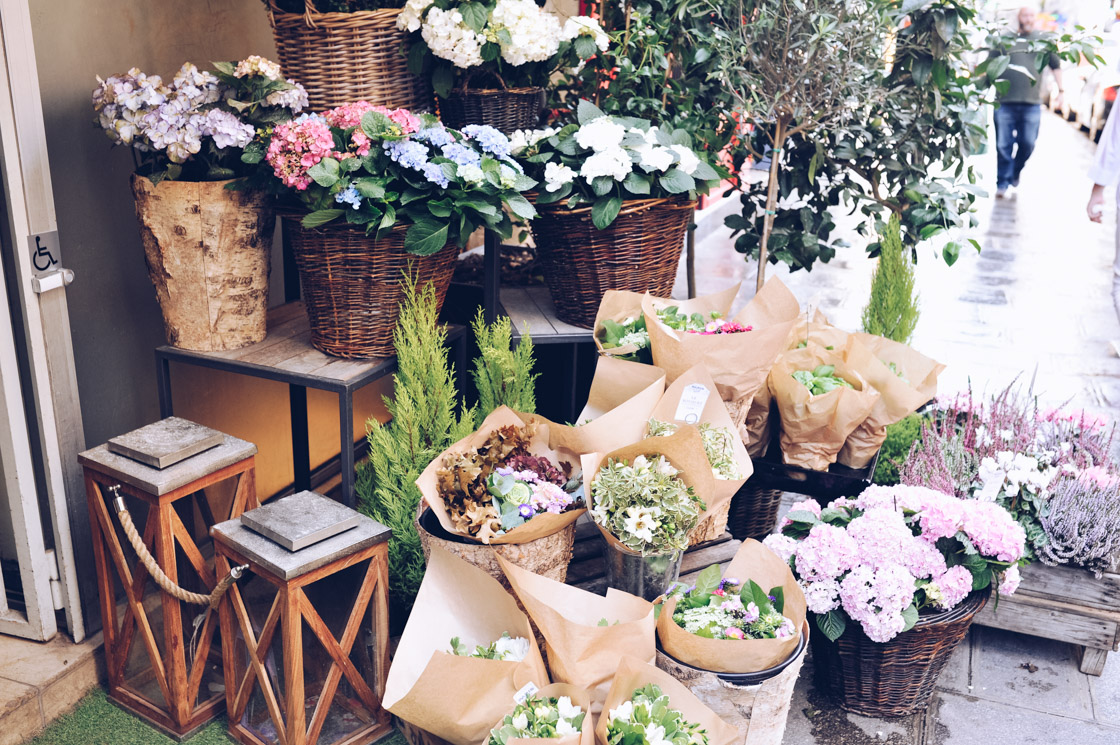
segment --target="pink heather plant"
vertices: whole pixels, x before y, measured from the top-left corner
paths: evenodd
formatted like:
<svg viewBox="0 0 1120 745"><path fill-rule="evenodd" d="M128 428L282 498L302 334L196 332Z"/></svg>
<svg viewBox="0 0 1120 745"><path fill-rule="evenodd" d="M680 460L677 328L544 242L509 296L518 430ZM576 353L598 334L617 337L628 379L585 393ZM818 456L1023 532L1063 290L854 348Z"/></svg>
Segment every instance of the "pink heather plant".
<svg viewBox="0 0 1120 745"><path fill-rule="evenodd" d="M1024 553L1025 532L1004 508L993 502L963 501L920 486L873 486L855 498L837 499L823 509L813 499L798 503L783 522L780 533L767 537L765 544L788 561L805 590L807 604L822 632L832 641L840 637L850 621L856 623L871 640L884 643L915 625L921 612L949 611L974 591L997 585L1001 594L1012 594L1019 583L1018 564Z"/></svg>

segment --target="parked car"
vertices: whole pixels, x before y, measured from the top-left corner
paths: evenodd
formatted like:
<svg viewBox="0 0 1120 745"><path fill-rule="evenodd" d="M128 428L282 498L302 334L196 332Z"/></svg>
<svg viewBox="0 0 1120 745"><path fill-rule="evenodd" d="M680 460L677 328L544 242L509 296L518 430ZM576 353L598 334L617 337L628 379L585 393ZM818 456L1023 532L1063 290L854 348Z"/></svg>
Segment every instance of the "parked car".
<svg viewBox="0 0 1120 745"><path fill-rule="evenodd" d="M1117 96L1117 90L1120 85L1120 74L1115 67L1106 68L1102 66L1088 77L1081 89L1077 107L1077 121L1082 130L1087 130L1090 138L1097 141Z"/></svg>

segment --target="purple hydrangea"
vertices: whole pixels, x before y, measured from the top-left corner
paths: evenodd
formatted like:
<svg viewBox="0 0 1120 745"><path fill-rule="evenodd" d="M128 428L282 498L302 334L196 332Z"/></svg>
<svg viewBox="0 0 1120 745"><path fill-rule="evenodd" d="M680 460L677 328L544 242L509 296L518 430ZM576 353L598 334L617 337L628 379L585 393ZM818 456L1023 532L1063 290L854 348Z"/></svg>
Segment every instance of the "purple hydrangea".
<svg viewBox="0 0 1120 745"><path fill-rule="evenodd" d="M485 125L468 125L462 129L463 134L478 142L480 147L486 152L500 158L509 157L511 149L511 143L505 135L495 128Z"/></svg>
<svg viewBox="0 0 1120 745"><path fill-rule="evenodd" d="M342 204L349 204L352 208L356 210L360 208L362 197L354 185L350 185L349 187L335 196L335 202Z"/></svg>
<svg viewBox="0 0 1120 745"><path fill-rule="evenodd" d="M449 180L440 165L435 163L428 162L422 165L421 170L428 181L442 188L447 188L449 185Z"/></svg>
<svg viewBox="0 0 1120 745"><path fill-rule="evenodd" d="M428 150L423 144L410 140L399 140L397 141L387 141L383 143L383 148L392 160L405 167L420 171L424 171L424 167L428 162Z"/></svg>

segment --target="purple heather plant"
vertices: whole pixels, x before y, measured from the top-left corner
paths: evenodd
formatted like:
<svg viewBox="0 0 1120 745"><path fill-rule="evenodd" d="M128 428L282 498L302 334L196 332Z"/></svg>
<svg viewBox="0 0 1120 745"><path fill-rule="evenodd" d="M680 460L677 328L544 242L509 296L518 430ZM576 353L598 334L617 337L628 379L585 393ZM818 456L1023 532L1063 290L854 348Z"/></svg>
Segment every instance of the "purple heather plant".
<svg viewBox="0 0 1120 745"><path fill-rule="evenodd" d="M1063 478L1052 487L1049 513L1041 518L1041 523L1049 539L1049 543L1038 550L1038 558L1048 565L1077 564L1091 570L1099 577L1120 562L1120 478L1101 469L1089 468L1077 478Z"/></svg>

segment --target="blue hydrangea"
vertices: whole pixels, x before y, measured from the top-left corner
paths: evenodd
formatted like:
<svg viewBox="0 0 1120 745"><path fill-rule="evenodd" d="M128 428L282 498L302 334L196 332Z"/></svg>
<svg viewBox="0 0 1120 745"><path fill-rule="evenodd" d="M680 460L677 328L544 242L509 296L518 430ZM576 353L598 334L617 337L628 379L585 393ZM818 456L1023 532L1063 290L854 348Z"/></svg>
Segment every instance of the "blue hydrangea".
<svg viewBox="0 0 1120 745"><path fill-rule="evenodd" d="M449 185L449 181L441 166L438 164L429 162L424 164L422 171L426 179L430 182L442 188L447 188Z"/></svg>
<svg viewBox="0 0 1120 745"><path fill-rule="evenodd" d="M510 156L511 146L510 140L498 130L487 125L468 125L461 130L464 134L478 142L481 148L486 152L499 158L504 158Z"/></svg>
<svg viewBox="0 0 1120 745"><path fill-rule="evenodd" d="M298 124L309 120L327 123L325 118L319 114L315 113L304 113L293 119L293 123Z"/></svg>
<svg viewBox="0 0 1120 745"><path fill-rule="evenodd" d="M458 165L467 165L480 166L481 162L481 155L471 148L458 142L454 142L443 146L441 150L443 156L449 159Z"/></svg>
<svg viewBox="0 0 1120 745"><path fill-rule="evenodd" d="M428 163L428 150L422 143L409 140L400 140L398 141L387 141L383 143L383 148L392 160L403 166L417 170L423 170L424 165Z"/></svg>
<svg viewBox="0 0 1120 745"><path fill-rule="evenodd" d="M361 204L362 197L354 185L350 185L347 189L336 194L335 201L341 204L350 204L353 209L359 209Z"/></svg>
<svg viewBox="0 0 1120 745"><path fill-rule="evenodd" d="M420 130L412 134L410 138L428 143L436 147L440 147L454 142L454 138L447 129L442 126L435 126Z"/></svg>

